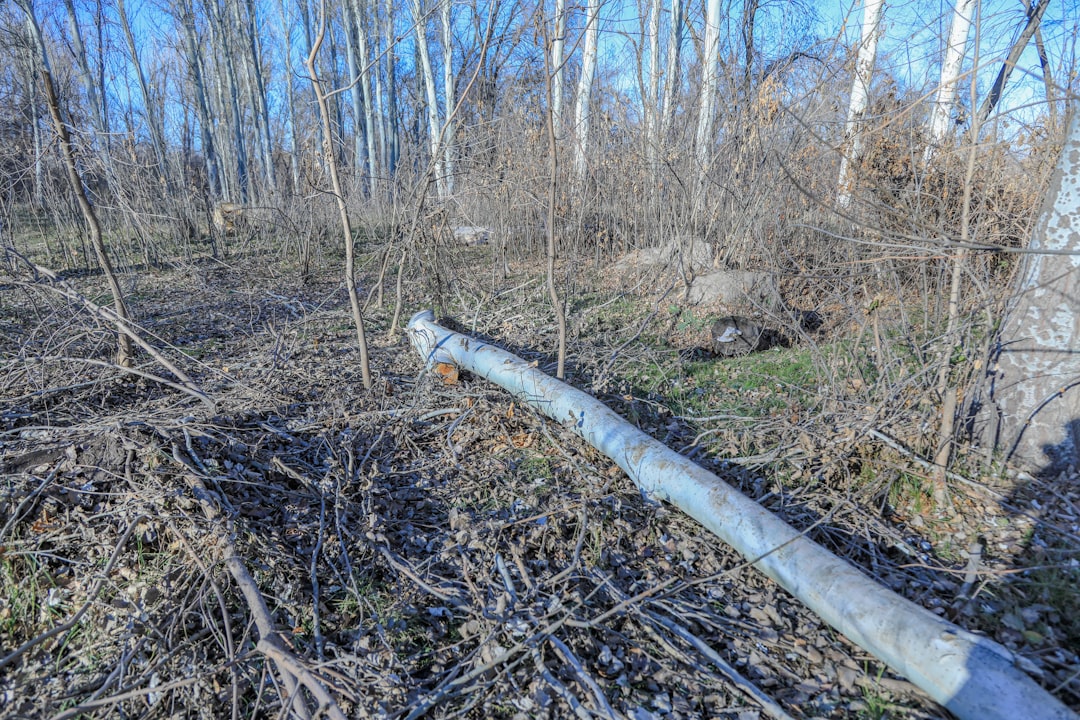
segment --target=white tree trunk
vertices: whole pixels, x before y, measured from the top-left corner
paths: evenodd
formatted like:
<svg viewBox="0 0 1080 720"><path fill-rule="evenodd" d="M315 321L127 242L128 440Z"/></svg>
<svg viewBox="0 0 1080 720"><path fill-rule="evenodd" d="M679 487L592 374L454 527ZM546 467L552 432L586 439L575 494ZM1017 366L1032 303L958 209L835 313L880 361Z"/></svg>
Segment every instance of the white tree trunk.
<svg viewBox="0 0 1080 720"><path fill-rule="evenodd" d="M407 325L410 342L429 366L441 363L464 369L497 384L592 445L620 466L643 493L676 506L703 525L849 639L889 665L963 720L1076 720L1076 715L1019 669L1013 653L984 636L968 632L881 585L854 566L820 546L711 473L634 427L597 399L547 375L520 358L484 342L454 333L435 324L433 312L418 312Z"/></svg>
<svg viewBox="0 0 1080 720"><path fill-rule="evenodd" d="M1080 243L1077 221L1080 216L1080 114L1074 117L1044 205L1028 249L1036 252L1025 256L1015 279L1013 298L1008 309L991 370L991 410L996 412L988 429L992 435L989 439L1010 458L1031 471L1056 471L1069 465L1080 466Z"/></svg>
<svg viewBox="0 0 1080 720"><path fill-rule="evenodd" d="M581 72L576 94L575 121L575 131L576 141L574 157L574 175L579 187L583 185L587 174L591 120L591 108L592 88L596 73L600 0L588 0L587 15Z"/></svg>
<svg viewBox="0 0 1080 720"><path fill-rule="evenodd" d="M388 178L392 180L396 174L397 164L400 158L401 146L396 74L396 33L394 21L395 0L384 0L384 5L385 65L385 86L386 110L384 121L386 134L387 156L386 170Z"/></svg>
<svg viewBox="0 0 1080 720"><path fill-rule="evenodd" d="M680 58L683 32L683 0L671 0L671 14L668 41L667 74L664 90L660 135L665 146L669 142L682 79Z"/></svg>
<svg viewBox="0 0 1080 720"><path fill-rule="evenodd" d="M279 11L284 49L284 77L290 137L290 171L292 182L292 192L298 192L300 187L299 154L299 141L295 97L294 74L291 63L292 53L292 23L286 11L286 0L279 0Z"/></svg>
<svg viewBox="0 0 1080 720"><path fill-rule="evenodd" d="M440 132L441 127L434 73L432 68L426 34L427 22L420 0L412 0L413 15L417 48L420 64L418 69L421 74L426 95L430 160L433 166L438 198L442 200L448 196L441 153Z"/></svg>
<svg viewBox="0 0 1080 720"><path fill-rule="evenodd" d="M852 165L860 157L862 150L861 124L868 102L870 81L873 73L884 5L883 0L864 0L861 39L855 70L847 115L839 178L837 204L841 209L850 206L855 178L855 174Z"/></svg>
<svg viewBox="0 0 1080 720"><path fill-rule="evenodd" d="M649 11L647 31L648 55L648 81L647 96L644 101L644 107L646 154L650 169L656 169L658 152L660 144L660 83L663 71L660 65L660 21L662 0L649 0Z"/></svg>
<svg viewBox="0 0 1080 720"><path fill-rule="evenodd" d="M357 29L357 38L360 69L360 82L363 106L364 135L366 143L368 186L370 192L374 192L374 184L377 171L375 141L375 120L371 82L371 70L377 68L377 64L371 59L367 33L367 20L363 4L364 0L351 0L354 22Z"/></svg>
<svg viewBox="0 0 1080 720"><path fill-rule="evenodd" d="M975 0L956 0L955 8L941 70L940 83L931 116L929 129L930 143L926 149L924 159L929 159L935 148L939 147L948 134L954 106L974 8Z"/></svg>
<svg viewBox="0 0 1080 720"><path fill-rule="evenodd" d="M551 53L553 70L552 83L552 112L554 120L554 129L557 137L561 137L565 130L563 115L563 75L566 22L565 0L555 0L555 25Z"/></svg>
<svg viewBox="0 0 1080 720"><path fill-rule="evenodd" d="M262 26L257 17L257 9L261 8L252 0L245 0L243 13L238 2L233 6L238 25L237 29L244 32L246 53L242 54L246 71L249 76L251 103L251 111L254 121L260 159L268 192L276 191L276 173L273 160L273 140L271 134L266 86L262 69L262 55L257 28Z"/></svg>
<svg viewBox="0 0 1080 720"><path fill-rule="evenodd" d="M344 28L346 43L346 55L349 76L347 81L354 125L352 163L354 181L360 188L364 188L363 176L366 164L366 146L363 122L363 90L360 79L361 71L365 60L359 51L359 37L363 31L359 24L358 12L349 12L352 8L351 4L343 8Z"/></svg>
<svg viewBox="0 0 1080 720"><path fill-rule="evenodd" d="M455 150L454 143L455 131L453 118L456 103L455 80L453 69L453 35L452 0L441 0L440 8L441 28L441 36L443 48L443 64L444 104L443 115L445 126L442 130L443 165L447 195L452 195L454 190L454 160Z"/></svg>
<svg viewBox="0 0 1080 720"><path fill-rule="evenodd" d="M721 0L708 0L706 7L702 77L697 132L695 144L699 169L699 184L703 183L708 172L712 154L713 142L713 123L719 80L719 44L721 13Z"/></svg>

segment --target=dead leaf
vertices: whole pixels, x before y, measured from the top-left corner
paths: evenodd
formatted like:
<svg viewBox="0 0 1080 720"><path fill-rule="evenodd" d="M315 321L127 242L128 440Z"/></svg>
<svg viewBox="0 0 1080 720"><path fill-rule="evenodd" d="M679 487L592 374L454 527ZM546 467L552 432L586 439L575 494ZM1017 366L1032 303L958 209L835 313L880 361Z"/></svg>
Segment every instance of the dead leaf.
<svg viewBox="0 0 1080 720"><path fill-rule="evenodd" d="M452 385L457 383L459 378L458 369L453 365L448 363L438 362L434 368L435 373L442 378L444 385Z"/></svg>

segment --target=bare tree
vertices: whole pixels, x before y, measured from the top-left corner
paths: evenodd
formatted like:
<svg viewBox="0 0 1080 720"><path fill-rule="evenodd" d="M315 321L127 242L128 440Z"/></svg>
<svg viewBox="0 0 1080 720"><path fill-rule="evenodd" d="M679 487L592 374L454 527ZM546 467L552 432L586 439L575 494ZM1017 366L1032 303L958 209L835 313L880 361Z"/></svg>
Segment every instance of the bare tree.
<svg viewBox="0 0 1080 720"><path fill-rule="evenodd" d="M547 113L545 127L549 158L549 168L547 194L546 239L546 275L548 292L556 319L558 330L557 378L564 379L565 375L566 343L566 310L557 288L555 277L555 267L557 250L555 229L558 186L558 148L554 107L554 79L557 71L553 64L554 46L553 40L549 35L547 19L543 17L542 9L538 11L542 31L545 41L544 55L546 83L545 88ZM558 19L554 21L557 28Z"/></svg>
<svg viewBox="0 0 1080 720"><path fill-rule="evenodd" d="M353 233L340 179L337 160L334 150L330 108L316 66L316 59L325 37L327 22L325 0L320 0L318 29L309 54L306 63L318 107L323 133L323 157L330 176L332 192L338 208L345 254L344 277L350 301L351 311L356 331L360 356L362 380L366 390L372 387L364 323L356 285Z"/></svg>
<svg viewBox="0 0 1080 720"><path fill-rule="evenodd" d="M848 207L851 202L855 178L853 164L862 154L862 139L861 126L868 103L870 81L873 74L884 6L884 0L864 0L861 39L857 56L845 128L845 133L839 174L837 204L842 209Z"/></svg>
<svg viewBox="0 0 1080 720"><path fill-rule="evenodd" d="M554 118L554 126L557 137L562 135L565 131L565 123L563 115L564 60L566 27L567 21L566 0L555 0L554 15L554 34L551 40L551 52L553 69L551 108Z"/></svg>
<svg viewBox="0 0 1080 720"><path fill-rule="evenodd" d="M202 155L206 170L210 193L218 198L223 195L223 184L213 132L214 122L211 110L212 106L207 90L195 20L194 8L191 0L175 0L174 13L184 35L188 72L193 85L199 122Z"/></svg>
<svg viewBox="0 0 1080 720"><path fill-rule="evenodd" d="M73 0L64 0L64 4L68 17L73 54L78 72L79 80L87 97L87 101L91 111L92 124L98 140L102 145L102 158L108 164L108 153L103 151L108 148L108 138L109 132L107 114L104 107L104 95L92 76L89 64L88 55L82 33L82 23L79 22L74 5Z"/></svg>
<svg viewBox="0 0 1080 720"><path fill-rule="evenodd" d="M263 60L259 42L257 11L259 7L253 0L245 0L242 6L240 2L231 2L237 29L242 38L245 52L240 53L250 100L250 109L255 128L260 161L267 190L273 192L276 188L276 174L273 161L273 141L271 135L266 86L263 75Z"/></svg>
<svg viewBox="0 0 1080 720"><path fill-rule="evenodd" d="M100 224L93 205L87 195L76 164L74 150L67 124L63 117L50 68L48 53L33 9L32 0L15 0L26 16L28 29L34 44L38 58L42 87L59 141L69 183L88 228L92 245L99 264L109 286L113 301L113 309L117 319L116 325L118 345L117 364L123 367L131 367L133 353L131 339L126 328L129 316L120 286L105 247Z"/></svg>
<svg viewBox="0 0 1080 720"><path fill-rule="evenodd" d="M644 126L642 135L646 146L646 155L650 169L655 169L657 164L657 155L660 144L660 85L663 69L660 65L660 25L662 0L649 0L648 13L648 24L645 32L648 51L648 77L647 90L643 94L643 112Z"/></svg>
<svg viewBox="0 0 1080 720"><path fill-rule="evenodd" d="M166 192L171 192L173 185L167 159L164 131L161 119L155 111L156 105L152 97L132 31L126 8L125 0L116 0L118 16L138 83L143 103L143 113L150 136L159 174Z"/></svg>
<svg viewBox="0 0 1080 720"><path fill-rule="evenodd" d="M1022 53L1036 32L1050 0L1043 0L1036 4L1027 6L1025 25L1003 64L987 97L979 110L979 117L983 122L988 118L999 101L1005 86Z"/></svg>
<svg viewBox="0 0 1080 720"><path fill-rule="evenodd" d="M289 156L293 192L298 192L300 185L299 151L300 145L294 83L292 67L292 23L286 8L287 0L279 0L279 11L284 49L284 77L290 137L290 149Z"/></svg>

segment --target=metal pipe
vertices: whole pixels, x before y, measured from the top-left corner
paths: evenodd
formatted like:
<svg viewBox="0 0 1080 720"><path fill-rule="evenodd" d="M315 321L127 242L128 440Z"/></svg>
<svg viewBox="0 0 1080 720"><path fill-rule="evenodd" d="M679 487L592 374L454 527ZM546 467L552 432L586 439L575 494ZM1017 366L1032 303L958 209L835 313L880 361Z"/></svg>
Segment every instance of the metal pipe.
<svg viewBox="0 0 1080 720"><path fill-rule="evenodd" d="M701 523L854 643L873 654L963 720L1078 720L1078 716L1016 667L1015 655L991 639L971 633L885 588L850 563L830 553L720 479L629 424L597 399L549 376L513 354L439 326L430 310L415 314L408 324L409 340L427 364L446 363L488 379L570 429L617 463L644 493L673 504Z"/></svg>

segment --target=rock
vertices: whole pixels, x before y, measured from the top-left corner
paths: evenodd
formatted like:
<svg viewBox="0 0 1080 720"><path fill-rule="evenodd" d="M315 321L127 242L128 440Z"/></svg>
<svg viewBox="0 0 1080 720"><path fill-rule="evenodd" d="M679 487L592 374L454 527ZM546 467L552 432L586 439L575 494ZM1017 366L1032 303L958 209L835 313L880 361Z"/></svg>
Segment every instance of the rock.
<svg viewBox="0 0 1080 720"><path fill-rule="evenodd" d="M494 233L493 229L483 226L456 226L452 230L456 242L461 245L472 246L485 245L489 243L491 237Z"/></svg>
<svg viewBox="0 0 1080 720"><path fill-rule="evenodd" d="M613 266L614 271L621 274L634 270L645 270L658 266L673 266L678 262L681 252L683 261L696 271L712 267L712 249L708 242L698 239L692 241L687 238L659 247L641 248L623 256Z"/></svg>
<svg viewBox="0 0 1080 720"><path fill-rule="evenodd" d="M698 276L692 281L686 299L692 304L708 304L717 303L730 306L756 304L769 298L771 290L765 274L751 271L731 270L721 270Z"/></svg>
<svg viewBox="0 0 1080 720"><path fill-rule="evenodd" d="M725 357L740 356L754 351L767 349L788 344L782 334L748 318L737 316L729 316L715 321L711 329L710 338L710 349L717 354Z"/></svg>

